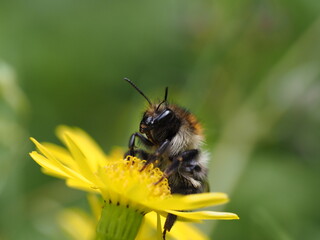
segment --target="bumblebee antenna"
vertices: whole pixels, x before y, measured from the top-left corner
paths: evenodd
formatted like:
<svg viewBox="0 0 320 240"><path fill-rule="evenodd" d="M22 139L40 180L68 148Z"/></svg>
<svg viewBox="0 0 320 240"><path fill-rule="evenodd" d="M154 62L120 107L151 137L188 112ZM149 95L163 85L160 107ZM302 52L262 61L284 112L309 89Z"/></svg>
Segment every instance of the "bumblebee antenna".
<svg viewBox="0 0 320 240"><path fill-rule="evenodd" d="M165 95L164 100L166 103L167 99L168 93L168 88L167 86L165 90Z"/></svg>
<svg viewBox="0 0 320 240"><path fill-rule="evenodd" d="M166 87L165 92L164 100L159 104L156 110L158 110L163 103L166 103L166 107L167 105L167 101L168 91L168 87Z"/></svg>
<svg viewBox="0 0 320 240"><path fill-rule="evenodd" d="M136 85L129 79L128 78L124 78L124 80L131 84L131 86L132 86L146 99L150 105L152 105L151 101L149 99Z"/></svg>

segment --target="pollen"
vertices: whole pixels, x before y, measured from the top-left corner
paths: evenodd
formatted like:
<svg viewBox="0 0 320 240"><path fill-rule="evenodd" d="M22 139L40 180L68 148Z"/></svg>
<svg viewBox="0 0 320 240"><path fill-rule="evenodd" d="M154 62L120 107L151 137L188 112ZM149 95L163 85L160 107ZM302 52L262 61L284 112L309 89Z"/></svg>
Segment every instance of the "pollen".
<svg viewBox="0 0 320 240"><path fill-rule="evenodd" d="M123 194L129 197L131 196L136 199L130 199L137 203L137 198L146 199L152 200L153 199L165 198L171 195L170 188L168 182L166 178L158 184L154 184L163 178L163 172L159 168L155 168L153 164L149 164L142 172L141 169L146 165L146 161L132 156L128 156L125 160L113 161L108 161L104 167L105 172L102 176L106 182L112 183L111 189L119 193ZM120 204L130 204L131 201L127 202L122 202L120 198Z"/></svg>

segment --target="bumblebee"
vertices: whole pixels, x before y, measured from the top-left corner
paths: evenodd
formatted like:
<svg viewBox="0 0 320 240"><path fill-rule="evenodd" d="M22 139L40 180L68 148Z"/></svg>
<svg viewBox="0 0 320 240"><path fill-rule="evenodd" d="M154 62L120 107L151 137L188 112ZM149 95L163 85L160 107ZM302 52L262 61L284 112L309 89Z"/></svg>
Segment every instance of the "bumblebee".
<svg viewBox="0 0 320 240"><path fill-rule="evenodd" d="M125 78L147 101L149 105L143 115L140 125L139 131L132 134L129 140L129 150L125 155L137 156L142 159L146 160L146 164L142 170L149 164L153 163L164 172L163 178L167 178L172 194L192 194L205 192L209 190L207 179L207 164L209 157L207 152L201 150L204 140L202 128L195 116L184 108L174 104L169 104L167 100L168 94L168 88L165 89L165 95L163 101L156 103L152 103L148 97L129 79ZM168 214L164 225L163 236L165 240L166 231L170 231L177 218L177 215ZM145 147L144 149L136 148L136 141L137 137Z"/></svg>

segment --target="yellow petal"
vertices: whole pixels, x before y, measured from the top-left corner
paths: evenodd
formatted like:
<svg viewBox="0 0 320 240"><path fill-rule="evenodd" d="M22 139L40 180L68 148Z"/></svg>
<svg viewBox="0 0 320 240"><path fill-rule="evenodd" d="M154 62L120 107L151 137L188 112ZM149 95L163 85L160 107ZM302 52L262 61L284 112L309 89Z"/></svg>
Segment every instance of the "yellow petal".
<svg viewBox="0 0 320 240"><path fill-rule="evenodd" d="M64 148L60 146L50 143L42 143L43 146L59 161L66 166L67 166L72 169L77 170L78 168L77 164L72 157L68 151Z"/></svg>
<svg viewBox="0 0 320 240"><path fill-rule="evenodd" d="M65 140L69 150L73 158L75 159L78 166L78 169L81 174L88 179L92 180L93 178L94 180L93 170L91 167L90 163L86 158L82 151L84 149L80 149L79 147L73 140L69 135L65 135Z"/></svg>
<svg viewBox="0 0 320 240"><path fill-rule="evenodd" d="M170 240L208 240L209 238L195 227L192 224L179 221L176 221L176 222L170 232L167 232L167 239ZM142 240L157 239L158 234L160 233L160 237L161 237L163 229L163 223L161 227L161 228L156 231L157 227L158 220L157 213L153 212L149 212L151 213L146 214L144 218L144 222L142 226L136 239L137 240ZM161 222L164 223L165 221L165 217L160 216Z"/></svg>
<svg viewBox="0 0 320 240"><path fill-rule="evenodd" d="M239 219L239 218L236 214L227 212L223 212L207 211L188 212L184 212L168 210L167 212L178 216L186 219L203 220L215 219L226 220Z"/></svg>
<svg viewBox="0 0 320 240"><path fill-rule="evenodd" d="M78 128L73 128L65 126L59 126L57 129L57 134L60 139L65 143L66 143L65 135L69 136L82 152L85 157L86 157L93 168L93 172L97 167L97 166L102 164L102 166L107 159L107 158L105 154L96 142L86 133L82 130Z"/></svg>
<svg viewBox="0 0 320 240"><path fill-rule="evenodd" d="M172 198L162 199L156 200L151 203L146 203L148 206L149 204L151 208L154 208L160 210L172 209L177 210L190 210L221 204L228 202L228 198L226 194L222 193L198 193L200 194L180 195L175 195L174 194Z"/></svg>
<svg viewBox="0 0 320 240"><path fill-rule="evenodd" d="M97 222L99 221L101 214L101 210L102 210L101 206L103 206L103 203L101 199L100 200L96 194L88 194L87 197L91 210Z"/></svg>
<svg viewBox="0 0 320 240"><path fill-rule="evenodd" d="M168 236L172 236L174 239L179 240L209 240L209 238L199 230L195 227L193 227L190 223L186 223L179 221L177 221L174 225L174 226L168 234Z"/></svg>
<svg viewBox="0 0 320 240"><path fill-rule="evenodd" d="M84 178L76 172L64 165L45 147L36 140L34 138L30 138L30 139L36 146L43 155L43 156L38 153L34 151L29 155L40 165L44 168L48 169L51 172L56 172L56 174L61 175L66 177L75 177Z"/></svg>
<svg viewBox="0 0 320 240"><path fill-rule="evenodd" d="M69 209L63 211L59 213L58 218L58 222L62 229L72 237L72 239L79 240L87 240L94 239L95 233L95 227L96 223L88 216L83 212L79 210L73 209Z"/></svg>
<svg viewBox="0 0 320 240"><path fill-rule="evenodd" d="M63 166L59 166L59 163L57 162L48 161L48 159L42 155L34 151L30 153L30 156L41 166L45 169L52 173L56 173L56 175L66 178L70 177L70 176L63 168Z"/></svg>
<svg viewBox="0 0 320 240"><path fill-rule="evenodd" d="M89 184L78 179L70 179L70 178L66 180L66 185L69 187L74 188L88 192L90 192L99 193L99 192L96 187L92 184Z"/></svg>
<svg viewBox="0 0 320 240"><path fill-rule="evenodd" d="M44 174L49 175L53 177L65 179L69 177L70 176L68 176L64 174L62 175L55 171L51 169L43 168L42 166L41 170Z"/></svg>

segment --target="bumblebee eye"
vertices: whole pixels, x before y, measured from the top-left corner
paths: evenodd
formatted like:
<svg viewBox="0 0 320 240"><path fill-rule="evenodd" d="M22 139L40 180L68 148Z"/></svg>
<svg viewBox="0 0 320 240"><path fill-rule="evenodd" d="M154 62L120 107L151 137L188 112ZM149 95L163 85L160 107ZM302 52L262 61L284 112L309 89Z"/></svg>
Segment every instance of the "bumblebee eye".
<svg viewBox="0 0 320 240"><path fill-rule="evenodd" d="M173 115L174 116L173 112L169 109L167 109L165 110L156 117L153 122L154 124L163 123L167 122L168 120L172 119Z"/></svg>
<svg viewBox="0 0 320 240"><path fill-rule="evenodd" d="M153 123L153 118L150 116L146 118L145 121L146 124L149 125Z"/></svg>
<svg viewBox="0 0 320 240"><path fill-rule="evenodd" d="M152 122L152 117L150 116L144 115L142 121L140 122L146 125L150 125Z"/></svg>

